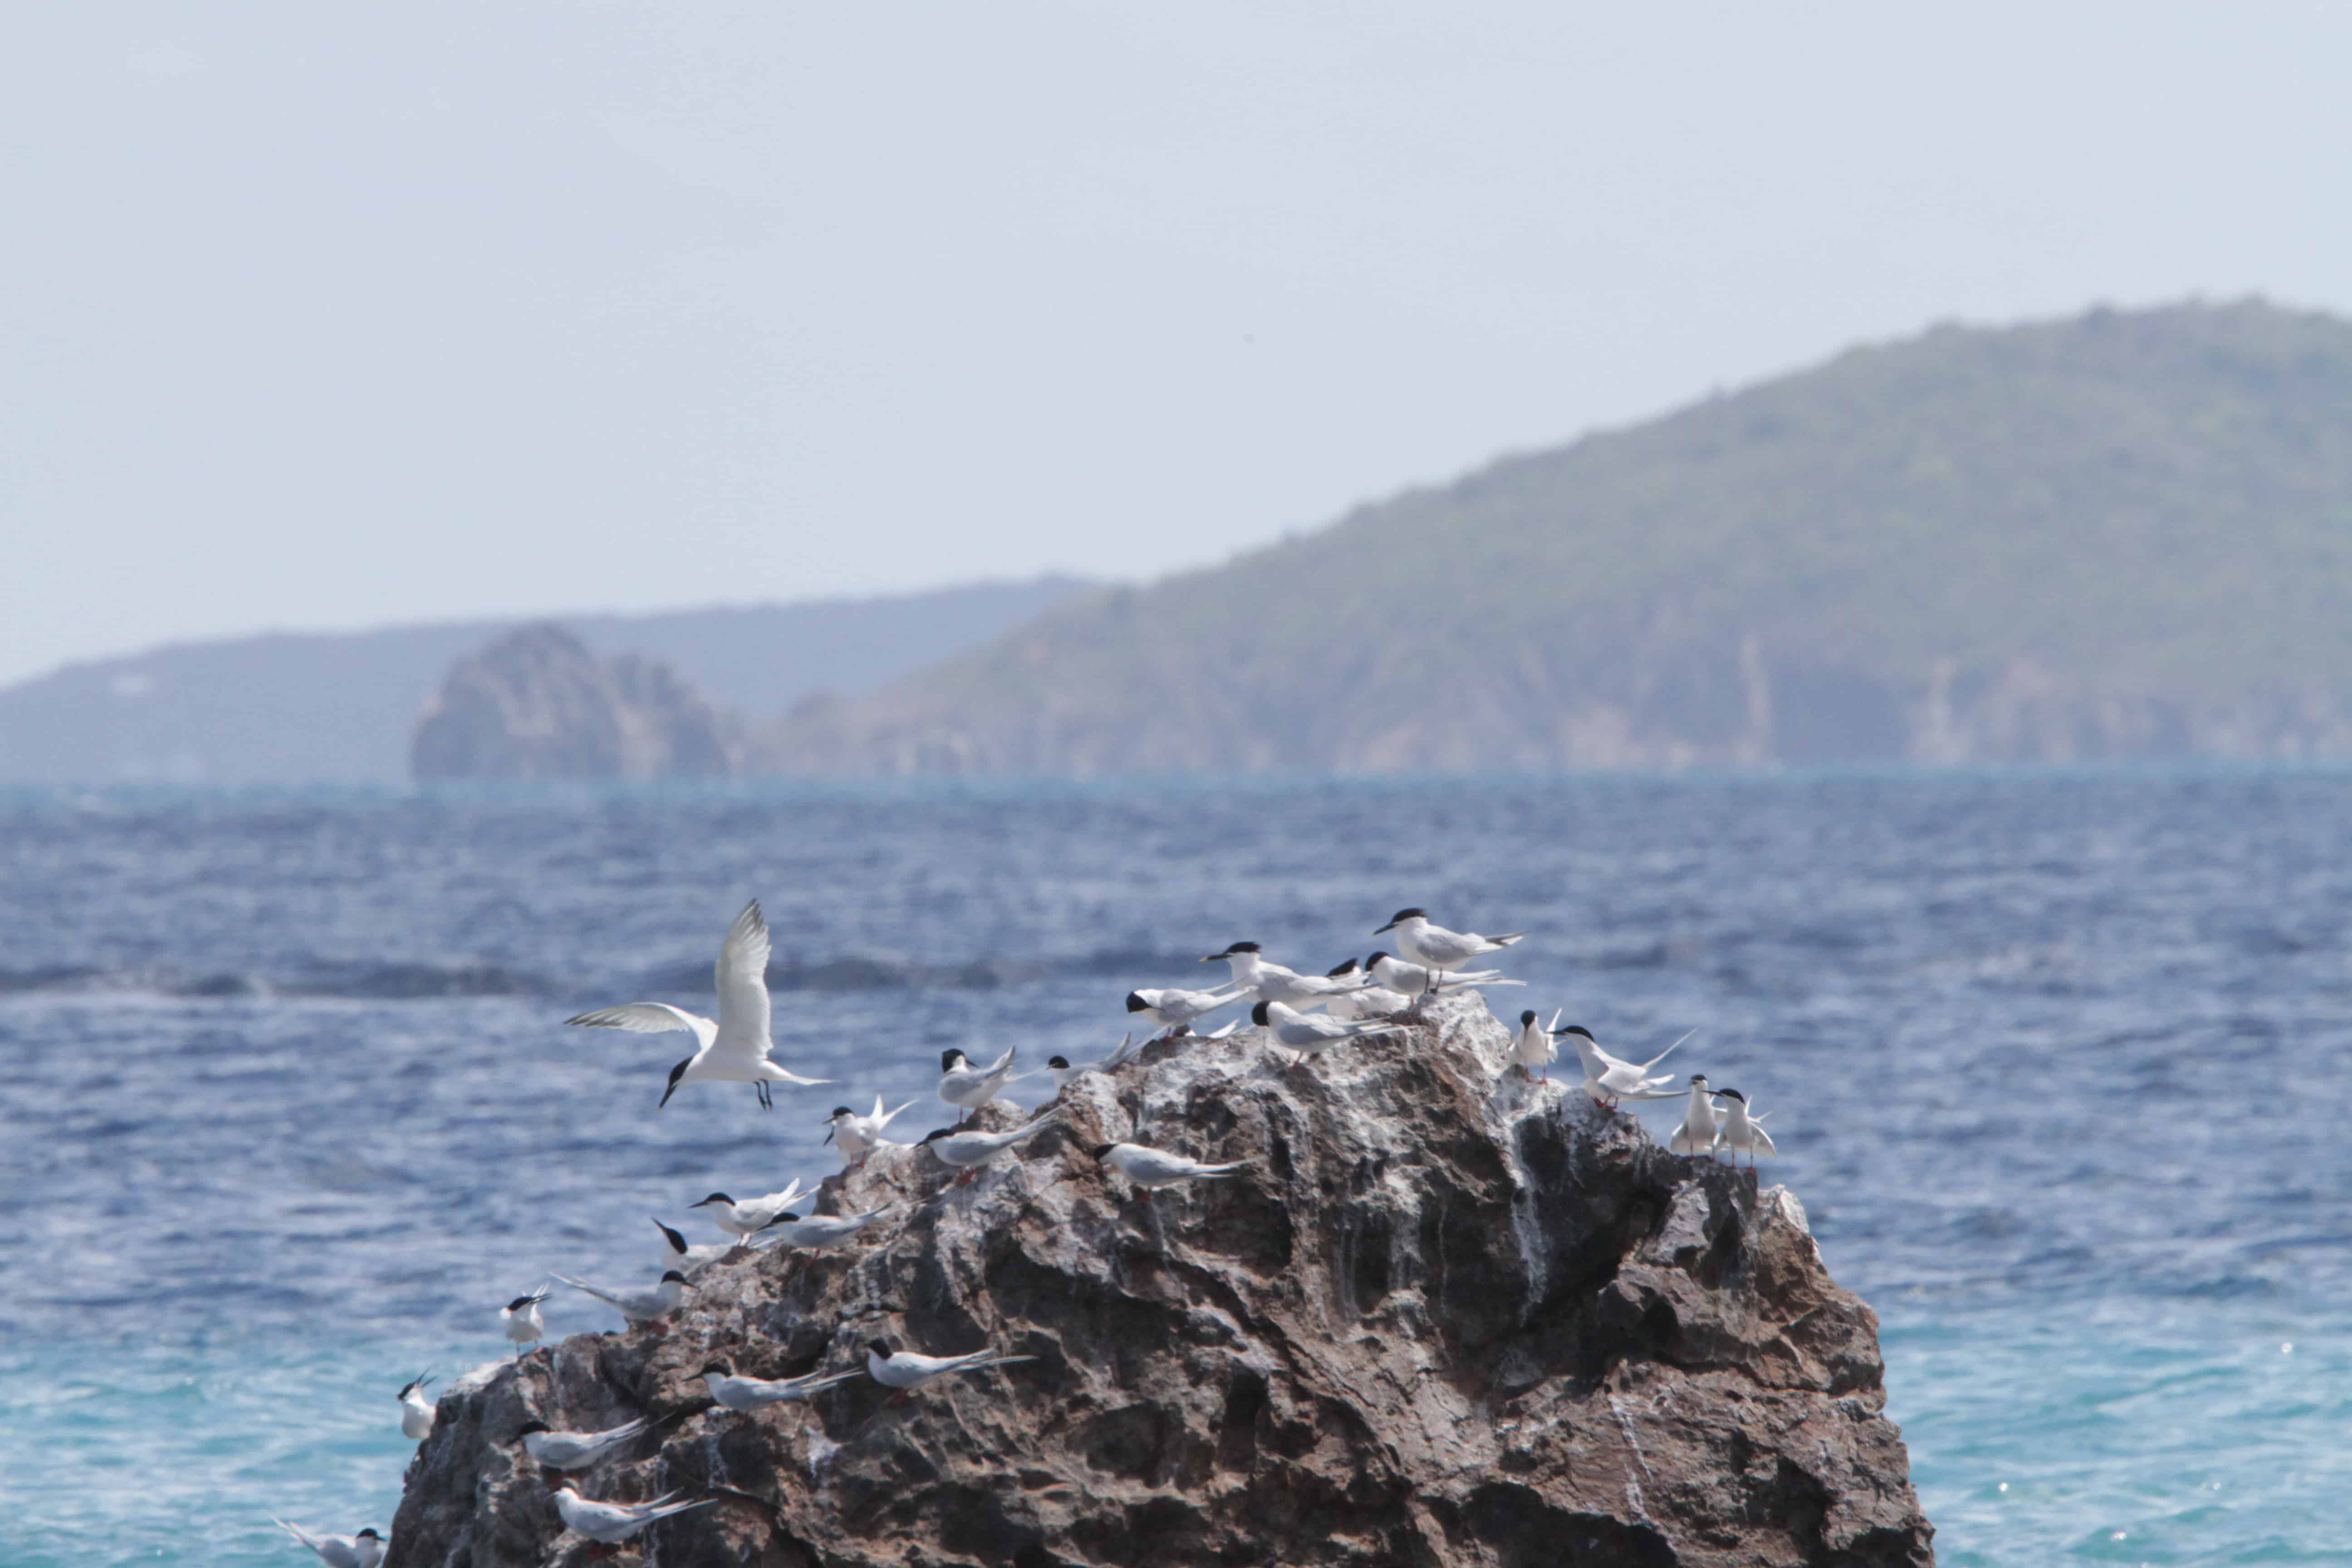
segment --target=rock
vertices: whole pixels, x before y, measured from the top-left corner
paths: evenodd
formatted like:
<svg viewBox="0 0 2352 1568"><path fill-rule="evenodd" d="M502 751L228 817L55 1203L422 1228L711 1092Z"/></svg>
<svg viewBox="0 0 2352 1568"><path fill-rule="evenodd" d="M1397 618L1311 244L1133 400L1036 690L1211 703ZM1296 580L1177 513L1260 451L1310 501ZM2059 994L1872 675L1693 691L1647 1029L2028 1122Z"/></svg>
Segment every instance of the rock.
<svg viewBox="0 0 2352 1568"><path fill-rule="evenodd" d="M736 722L709 705L667 665L628 653L600 663L578 639L557 625L540 625L514 631L455 666L417 724L411 746L412 773L418 780L469 777L510 779L726 775L742 771L742 749Z"/></svg>
<svg viewBox="0 0 2352 1568"><path fill-rule="evenodd" d="M1528 1565L1559 1563L1929 1565L1934 1558L1897 1430L1885 1417L1874 1313L1828 1277L1794 1197L1740 1169L1664 1152L1631 1118L1604 1113L1572 1086L1533 1084L1503 1068L1509 1037L1475 996L1433 1003L1408 1035L1287 1066L1258 1037L1154 1045L1118 1073L1081 1077L1059 1099L1061 1121L961 1188L920 1149L890 1149L824 1184L828 1211L908 1205L868 1246L711 1266L667 1328L575 1339L482 1374L446 1398L393 1526L387 1568L584 1562L511 1437L526 1418L582 1430L656 1415L656 1437L581 1478L585 1496L638 1500L677 1487L719 1499L641 1539L662 1564L1000 1564ZM937 1384L898 1405L867 1378L754 1416L711 1409L697 1370L716 1356L761 1377L856 1366L875 1337L938 1355L996 1346L1036 1360ZM1249 1165L1236 1179L1143 1194L1096 1164L1088 1147L1128 1139Z"/></svg>

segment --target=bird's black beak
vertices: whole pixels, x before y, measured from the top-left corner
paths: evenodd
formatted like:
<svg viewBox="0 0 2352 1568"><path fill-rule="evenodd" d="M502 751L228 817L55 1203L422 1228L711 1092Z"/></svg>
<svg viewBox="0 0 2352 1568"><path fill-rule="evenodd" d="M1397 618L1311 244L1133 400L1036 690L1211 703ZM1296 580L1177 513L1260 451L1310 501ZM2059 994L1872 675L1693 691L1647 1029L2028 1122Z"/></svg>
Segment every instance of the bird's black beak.
<svg viewBox="0 0 2352 1568"><path fill-rule="evenodd" d="M827 1126L828 1130L821 1143L830 1143L834 1142L837 1128L828 1121Z"/></svg>
<svg viewBox="0 0 2352 1568"><path fill-rule="evenodd" d="M1397 922L1392 921L1375 930L1371 934L1382 934L1393 929Z"/></svg>

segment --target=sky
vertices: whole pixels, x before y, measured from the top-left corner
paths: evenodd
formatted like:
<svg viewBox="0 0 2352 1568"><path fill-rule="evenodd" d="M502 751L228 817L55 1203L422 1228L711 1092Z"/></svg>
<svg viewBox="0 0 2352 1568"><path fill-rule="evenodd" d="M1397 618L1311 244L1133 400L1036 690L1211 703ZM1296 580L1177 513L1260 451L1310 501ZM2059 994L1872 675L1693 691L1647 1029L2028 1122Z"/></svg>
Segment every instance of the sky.
<svg viewBox="0 0 2352 1568"><path fill-rule="evenodd" d="M1593 6L1241 3L459 4L175 3L20 8L0 68L0 681L159 643L257 631L869 594L1056 571L1143 578L1330 521L1354 504L1927 326L2249 293L2352 313L2350 5Z"/></svg>

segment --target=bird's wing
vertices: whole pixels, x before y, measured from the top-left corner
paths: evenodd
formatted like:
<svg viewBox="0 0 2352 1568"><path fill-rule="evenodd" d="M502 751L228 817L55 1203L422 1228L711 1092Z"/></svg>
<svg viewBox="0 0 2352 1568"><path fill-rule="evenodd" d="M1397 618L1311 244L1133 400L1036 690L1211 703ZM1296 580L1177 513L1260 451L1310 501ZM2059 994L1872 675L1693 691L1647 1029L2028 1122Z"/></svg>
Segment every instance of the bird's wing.
<svg viewBox="0 0 2352 1568"><path fill-rule="evenodd" d="M747 905L729 930L714 969L719 1021L732 1048L750 1047L754 1058L766 1055L771 1037L770 999L765 977L771 952L771 938L757 900Z"/></svg>
<svg viewBox="0 0 2352 1568"><path fill-rule="evenodd" d="M1239 1020L1232 1021L1213 1031L1198 1036L1203 1041L1212 1041L1222 1040L1234 1034L1240 1026Z"/></svg>
<svg viewBox="0 0 2352 1568"><path fill-rule="evenodd" d="M1196 1178L1211 1178L1225 1176L1246 1168L1251 1162L1244 1160L1215 1164L1202 1164L1195 1162L1190 1173Z"/></svg>
<svg viewBox="0 0 2352 1568"><path fill-rule="evenodd" d="M633 1003L586 1011L565 1020L568 1025L618 1028L633 1032L659 1033L683 1030L694 1033L700 1046L708 1047L719 1029L715 1021L665 1003Z"/></svg>
<svg viewBox="0 0 2352 1568"><path fill-rule="evenodd" d="M553 1277L560 1282L619 1307L623 1305L621 1298L598 1287L560 1274Z"/></svg>
<svg viewBox="0 0 2352 1568"><path fill-rule="evenodd" d="M1006 1050L984 1070L982 1077L992 1077L1006 1072L1013 1061L1017 1047L1008 1047Z"/></svg>
<svg viewBox="0 0 2352 1568"><path fill-rule="evenodd" d="M315 1552L320 1549L320 1539L299 1525L271 1516L274 1522L302 1544Z"/></svg>
<svg viewBox="0 0 2352 1568"><path fill-rule="evenodd" d="M1755 1149L1759 1152L1769 1154L1778 1152L1769 1134L1761 1128L1755 1125L1753 1117L1750 1120L1750 1129Z"/></svg>

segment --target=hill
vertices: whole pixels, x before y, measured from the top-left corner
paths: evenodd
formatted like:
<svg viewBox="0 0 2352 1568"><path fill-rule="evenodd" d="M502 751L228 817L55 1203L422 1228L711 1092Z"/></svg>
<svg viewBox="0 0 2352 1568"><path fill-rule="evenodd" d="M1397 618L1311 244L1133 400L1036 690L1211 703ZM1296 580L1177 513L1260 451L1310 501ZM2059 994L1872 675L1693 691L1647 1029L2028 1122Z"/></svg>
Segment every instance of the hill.
<svg viewBox="0 0 2352 1568"><path fill-rule="evenodd" d="M1454 483L1401 495L1225 565L1057 605L981 647L860 698L806 703L765 738L765 766L802 772L1537 769L2352 752L2352 322L2247 302L2115 312L2002 329L1945 327L1551 451L1505 458Z"/></svg>
<svg viewBox="0 0 2352 1568"><path fill-rule="evenodd" d="M518 620L411 626L353 634L283 634L171 647L76 665L0 690L0 781L37 782L178 779L228 783L405 784L412 731L428 700L454 663L528 623ZM568 616L563 624L597 655L646 654L673 667L718 706L765 719L821 688L857 691L971 647L1089 585L1067 577L982 585L891 597L709 608L671 615Z"/></svg>

